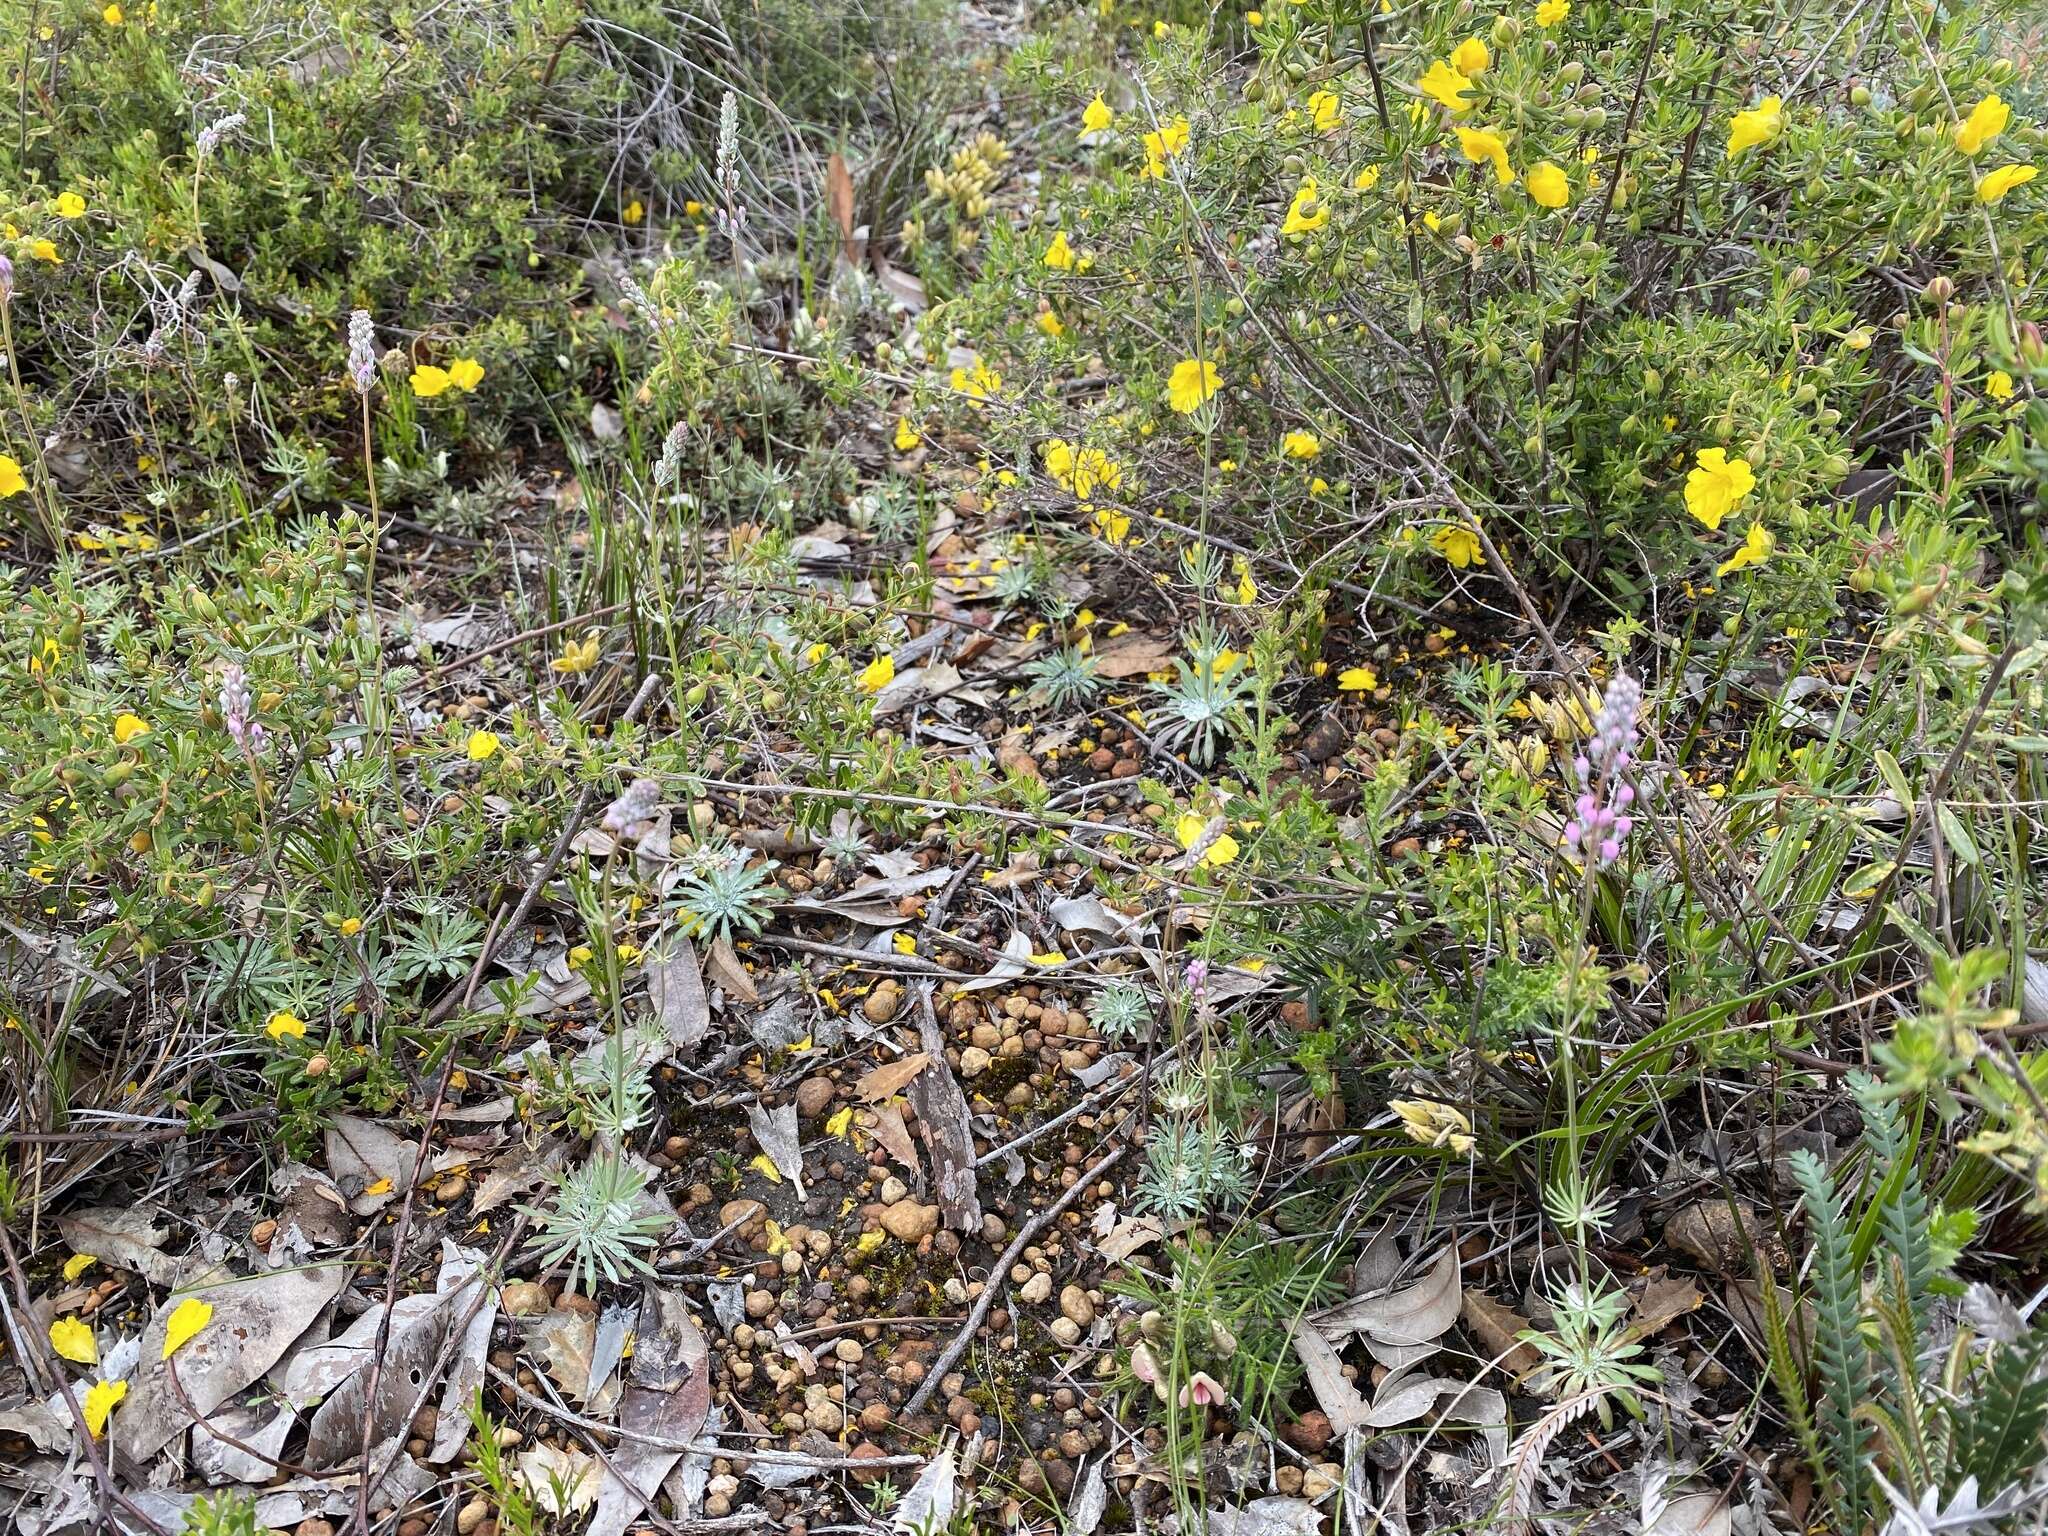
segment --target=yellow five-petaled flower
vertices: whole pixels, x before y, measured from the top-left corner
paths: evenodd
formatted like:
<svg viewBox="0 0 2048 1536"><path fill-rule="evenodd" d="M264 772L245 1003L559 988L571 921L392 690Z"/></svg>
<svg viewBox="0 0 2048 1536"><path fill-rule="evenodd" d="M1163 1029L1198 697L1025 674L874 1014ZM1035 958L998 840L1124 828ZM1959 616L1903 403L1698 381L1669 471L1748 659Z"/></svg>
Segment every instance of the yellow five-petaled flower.
<svg viewBox="0 0 2048 1536"><path fill-rule="evenodd" d="M1738 111L1731 120L1726 154L1731 159L1753 147L1773 143L1782 133L1786 122L1780 96L1765 96L1755 107Z"/></svg>
<svg viewBox="0 0 2048 1536"><path fill-rule="evenodd" d="M1722 521L1754 488L1756 482L1749 463L1740 457L1731 459L1721 447L1710 447L1697 451L1695 465L1688 475L1683 492L1687 511L1710 530L1717 531Z"/></svg>
<svg viewBox="0 0 2048 1536"><path fill-rule="evenodd" d="M1966 119L1955 129L1955 141L1964 154L1974 156L2001 134L2010 122L2011 108L1995 92L1986 96L1974 106Z"/></svg>
<svg viewBox="0 0 2048 1536"><path fill-rule="evenodd" d="M1207 360L1187 359L1176 364L1168 380L1168 397L1171 410L1184 415L1191 414L1201 408L1221 387L1221 376L1215 365Z"/></svg>
<svg viewBox="0 0 2048 1536"><path fill-rule="evenodd" d="M2040 173L2036 166L2024 164L2007 164L1988 173L1977 183L1977 197L1980 202L1988 205L1998 202L2013 190L2034 180Z"/></svg>

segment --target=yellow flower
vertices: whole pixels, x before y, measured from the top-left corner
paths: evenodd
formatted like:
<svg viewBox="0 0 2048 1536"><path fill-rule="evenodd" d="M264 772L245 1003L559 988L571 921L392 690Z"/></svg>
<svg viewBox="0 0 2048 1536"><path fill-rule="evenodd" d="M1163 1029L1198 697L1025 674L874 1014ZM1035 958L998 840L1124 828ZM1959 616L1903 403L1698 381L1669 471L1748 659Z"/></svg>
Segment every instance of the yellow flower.
<svg viewBox="0 0 2048 1536"><path fill-rule="evenodd" d="M1098 134L1109 128L1114 120L1114 113L1107 105L1102 95L1098 93L1084 109L1082 120L1084 134Z"/></svg>
<svg viewBox="0 0 2048 1536"><path fill-rule="evenodd" d="M899 931L893 935L892 944L897 953L905 955L915 955L917 951L917 945L914 936L905 931Z"/></svg>
<svg viewBox="0 0 2048 1536"><path fill-rule="evenodd" d="M906 417L899 417L893 440L895 448L902 453L909 453L922 444L921 434L911 425Z"/></svg>
<svg viewBox="0 0 2048 1536"><path fill-rule="evenodd" d="M956 367L951 370L950 381L952 388L972 400L981 401L999 393L1002 383L1000 375L978 358L971 369Z"/></svg>
<svg viewBox="0 0 2048 1536"><path fill-rule="evenodd" d="M97 1364L98 1358L96 1339L92 1328L74 1314L55 1319L49 1326L48 1332L52 1347L59 1356L75 1363L90 1365Z"/></svg>
<svg viewBox="0 0 2048 1536"><path fill-rule="evenodd" d="M1742 458L1729 459L1721 447L1710 447L1697 451L1695 467L1689 472L1684 490L1684 499L1688 511L1711 531L1717 531L1722 521L1753 489L1756 483L1750 465Z"/></svg>
<svg viewBox="0 0 2048 1536"><path fill-rule="evenodd" d="M1039 312L1036 319L1037 328L1047 336L1056 339L1065 334L1066 328L1054 311L1049 309Z"/></svg>
<svg viewBox="0 0 2048 1536"><path fill-rule="evenodd" d="M1176 364L1168 381L1169 404L1172 410L1183 415L1191 414L1202 407L1221 387L1221 377L1214 364L1205 360L1187 359Z"/></svg>
<svg viewBox="0 0 2048 1536"><path fill-rule="evenodd" d="M1977 184L1977 197L1980 202L1988 205L2000 201L2008 192L2035 179L2039 173L2038 167L2024 164L2008 164L1991 171Z"/></svg>
<svg viewBox="0 0 2048 1536"><path fill-rule="evenodd" d="M352 915L341 920L338 930L343 937L352 937L361 931L363 924L361 918Z"/></svg>
<svg viewBox="0 0 2048 1536"><path fill-rule="evenodd" d="M636 198L629 202L622 213L623 222L630 226L639 224L644 219L645 211L643 204Z"/></svg>
<svg viewBox="0 0 2048 1536"><path fill-rule="evenodd" d="M1417 83L1417 89L1455 114L1470 110L1472 103L1465 99L1465 93L1471 89L1471 81L1447 60L1437 60Z"/></svg>
<svg viewBox="0 0 2048 1536"><path fill-rule="evenodd" d="M151 728L142 718L131 713L124 713L117 716L113 726L113 735L117 744L124 745L140 736L149 734Z"/></svg>
<svg viewBox="0 0 2048 1536"><path fill-rule="evenodd" d="M1346 669L1339 674L1338 685L1340 691L1353 692L1366 692L1377 688L1377 679L1373 669L1368 666L1359 666Z"/></svg>
<svg viewBox="0 0 2048 1536"><path fill-rule="evenodd" d="M1455 69L1467 77L1476 77L1482 74L1490 67L1491 59L1487 45L1480 37L1472 36L1460 43L1450 56L1450 62Z"/></svg>
<svg viewBox="0 0 2048 1536"><path fill-rule="evenodd" d="M1505 186L1515 183L1516 177L1508 162L1505 142L1497 132L1489 129L1458 126L1456 132L1463 156L1474 164L1491 162L1499 185Z"/></svg>
<svg viewBox="0 0 2048 1536"><path fill-rule="evenodd" d="M1282 225L1281 233L1285 236L1306 234L1323 228L1329 221L1329 208L1318 201L1318 190L1316 180L1311 177L1304 180L1294 196Z"/></svg>
<svg viewBox="0 0 2048 1536"><path fill-rule="evenodd" d="M579 969L590 962L594 956L594 952L590 946L580 944L571 948L565 957L566 962L571 969Z"/></svg>
<svg viewBox="0 0 2048 1536"><path fill-rule="evenodd" d="M1307 107L1317 132L1328 132L1340 125L1342 118L1342 104L1339 94L1325 90L1319 90L1309 95Z"/></svg>
<svg viewBox="0 0 2048 1536"><path fill-rule="evenodd" d="M586 672L595 667L599 658L600 638L594 631L581 642L570 640L565 642L562 655L550 662L551 670L564 675Z"/></svg>
<svg viewBox="0 0 2048 1536"><path fill-rule="evenodd" d="M214 1310L210 1304L195 1298L188 1297L173 1310L167 1321L162 1358L168 1360L211 1322Z"/></svg>
<svg viewBox="0 0 2048 1536"><path fill-rule="evenodd" d="M112 1409L126 1398L129 1383L124 1379L110 1381L104 1380L95 1382L88 1390L82 1405L82 1412L89 1434L96 1438L103 1435Z"/></svg>
<svg viewBox="0 0 2048 1536"><path fill-rule="evenodd" d="M1263 26L1264 19L1262 12L1255 9L1245 13L1245 21L1248 28L1257 29Z"/></svg>
<svg viewBox="0 0 2048 1536"><path fill-rule="evenodd" d="M1049 268L1062 271L1072 271L1075 265L1075 256L1063 231L1057 231L1043 256L1043 264Z"/></svg>
<svg viewBox="0 0 2048 1536"><path fill-rule="evenodd" d="M1989 374L1984 386L1986 395L1994 401L2003 402L2011 399L2014 393L2014 386L2010 375L2001 369Z"/></svg>
<svg viewBox="0 0 2048 1536"><path fill-rule="evenodd" d="M465 392L473 391L484 378L485 372L481 364L470 358L457 358L451 364L447 371L450 382L459 389Z"/></svg>
<svg viewBox="0 0 2048 1536"><path fill-rule="evenodd" d="M125 20L125 14L118 3L109 3L101 13L103 22L110 27L119 27Z"/></svg>
<svg viewBox="0 0 2048 1536"><path fill-rule="evenodd" d="M1780 96L1772 95L1763 98L1756 107L1737 112L1731 121L1726 153L1730 159L1755 146L1772 143L1782 134L1785 120Z"/></svg>
<svg viewBox="0 0 2048 1536"><path fill-rule="evenodd" d="M1535 20L1540 27L1549 28L1560 24L1568 18L1571 10L1570 0L1540 0L1535 12Z"/></svg>
<svg viewBox="0 0 2048 1536"><path fill-rule="evenodd" d="M75 1282L83 1272L97 1262L95 1255L76 1253L66 1260L62 1268L63 1277L68 1282Z"/></svg>
<svg viewBox="0 0 2048 1536"><path fill-rule="evenodd" d="M1468 1117L1454 1107L1428 1100L1391 1100L1388 1107L1396 1113L1404 1130L1410 1138L1426 1146L1447 1148L1460 1155L1470 1154L1475 1146L1473 1127Z"/></svg>
<svg viewBox="0 0 2048 1536"><path fill-rule="evenodd" d="M1571 194L1568 179L1564 171L1552 162L1545 160L1538 163L1529 170L1526 177L1526 186L1531 198L1543 207L1554 210L1565 207L1570 202Z"/></svg>
<svg viewBox="0 0 2048 1536"><path fill-rule="evenodd" d="M1473 530L1463 525L1448 525L1437 530L1431 537L1431 546L1456 568L1463 569L1483 562L1483 550L1480 542Z"/></svg>
<svg viewBox="0 0 2048 1536"><path fill-rule="evenodd" d="M1150 178L1163 177L1166 161L1176 156L1186 148L1190 138L1190 128L1186 118L1176 118L1162 124L1159 131L1145 133L1141 139L1147 159L1140 175Z"/></svg>
<svg viewBox="0 0 2048 1536"><path fill-rule="evenodd" d="M1239 844L1227 831L1220 833L1201 855L1201 863L1210 867L1219 867L1234 860L1240 850ZM1178 818L1175 828L1176 837L1183 849L1192 849L1199 841L1207 825L1206 819L1190 811Z"/></svg>
<svg viewBox="0 0 2048 1536"><path fill-rule="evenodd" d="M1717 567L1717 576L1725 577L1737 571L1764 563L1775 549L1775 537L1759 522L1751 524L1742 546Z"/></svg>
<svg viewBox="0 0 2048 1536"><path fill-rule="evenodd" d="M500 738L494 733L487 730L472 731L466 741L466 756L470 762L484 762L496 755L500 746Z"/></svg>
<svg viewBox="0 0 2048 1536"><path fill-rule="evenodd" d="M704 206L699 200L687 199L684 205L684 211L687 217L694 219L701 217L704 211Z"/></svg>
<svg viewBox="0 0 2048 1536"><path fill-rule="evenodd" d="M265 1028L266 1033L273 1041L280 1041L286 1038L303 1039L307 1032L307 1024L289 1011L280 1010L270 1015Z"/></svg>
<svg viewBox="0 0 2048 1536"><path fill-rule="evenodd" d="M419 366L412 371L409 381L412 392L417 398L430 399L442 394L454 383L449 373L440 367L428 364Z"/></svg>
<svg viewBox="0 0 2048 1536"><path fill-rule="evenodd" d="M894 679L896 672L893 655L886 653L875 658L863 668L857 680L858 686L863 692L871 694L879 693Z"/></svg>
<svg viewBox="0 0 2048 1536"><path fill-rule="evenodd" d="M74 220L84 216L87 211L87 204L81 195L72 191L67 191L58 195L55 201L54 210L58 217L68 220Z"/></svg>
<svg viewBox="0 0 2048 1536"><path fill-rule="evenodd" d="M30 242L29 251L32 258L54 265L61 265L62 258L55 243L47 238L36 238Z"/></svg>
<svg viewBox="0 0 2048 1536"><path fill-rule="evenodd" d="M1123 469L1100 448L1083 448L1073 456L1072 488L1077 497L1088 497L1098 488L1113 491L1121 488L1123 478Z"/></svg>
<svg viewBox="0 0 2048 1536"><path fill-rule="evenodd" d="M1094 528L1111 544L1120 544L1128 537L1130 526L1130 517L1106 508L1098 508L1093 515Z"/></svg>
<svg viewBox="0 0 2048 1536"><path fill-rule="evenodd" d="M1371 164L1362 168L1354 178L1352 184L1355 189L1362 192L1371 190L1377 183L1382 173L1382 168L1376 164Z"/></svg>
<svg viewBox="0 0 2048 1536"><path fill-rule="evenodd" d="M1434 209L1424 211L1423 222L1426 228L1432 233L1439 232L1441 225L1441 215Z"/></svg>
<svg viewBox="0 0 2048 1536"><path fill-rule="evenodd" d="M1967 119L1955 129L1955 141L1964 154L1974 156L2003 132L2011 119L2011 109L1995 92L1981 100L1973 107Z"/></svg>
<svg viewBox="0 0 2048 1536"><path fill-rule="evenodd" d="M1311 460L1317 457L1321 448L1320 440L1310 432L1295 430L1284 433L1281 444L1281 451L1284 457L1300 460Z"/></svg>

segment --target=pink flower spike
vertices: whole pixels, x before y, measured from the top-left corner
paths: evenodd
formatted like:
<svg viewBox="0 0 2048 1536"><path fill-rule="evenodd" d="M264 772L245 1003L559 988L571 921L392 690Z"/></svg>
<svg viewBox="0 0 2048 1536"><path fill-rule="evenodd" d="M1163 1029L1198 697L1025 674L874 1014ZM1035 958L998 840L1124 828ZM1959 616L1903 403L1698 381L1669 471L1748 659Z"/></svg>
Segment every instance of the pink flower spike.
<svg viewBox="0 0 2048 1536"><path fill-rule="evenodd" d="M1222 1386L1205 1372L1197 1372L1183 1388L1180 1397L1181 1406L1185 1407L1193 1405L1210 1406L1227 1404L1229 1396Z"/></svg>
<svg viewBox="0 0 2048 1536"><path fill-rule="evenodd" d="M1158 1383L1160 1373L1158 1363L1148 1343L1140 1342L1133 1350L1131 1360L1133 1373L1138 1380L1149 1385Z"/></svg>

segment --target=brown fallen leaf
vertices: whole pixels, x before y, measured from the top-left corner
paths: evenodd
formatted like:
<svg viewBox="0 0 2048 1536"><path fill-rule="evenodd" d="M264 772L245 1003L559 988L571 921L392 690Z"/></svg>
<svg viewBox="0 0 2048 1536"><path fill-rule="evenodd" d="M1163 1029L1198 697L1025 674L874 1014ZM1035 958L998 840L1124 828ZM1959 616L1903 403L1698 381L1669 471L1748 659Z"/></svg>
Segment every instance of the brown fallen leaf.
<svg viewBox="0 0 2048 1536"><path fill-rule="evenodd" d="M898 1103L892 1101L881 1103L868 1113L867 1127L888 1154L912 1176L913 1183L921 1190L924 1182L924 1171Z"/></svg>
<svg viewBox="0 0 2048 1536"><path fill-rule="evenodd" d="M750 1005L759 1004L760 996L728 940L722 937L713 942L705 958L705 968L715 982L734 998Z"/></svg>
<svg viewBox="0 0 2048 1536"><path fill-rule="evenodd" d="M1704 1301L1704 1296L1690 1278L1668 1276L1663 1266L1658 1266L1642 1279L1639 1292L1635 1295L1628 1324L1629 1336L1640 1339L1653 1336L1674 1321L1695 1311Z"/></svg>
<svg viewBox="0 0 2048 1536"><path fill-rule="evenodd" d="M928 982L919 989L920 1040L933 1062L933 1070L919 1073L909 1085L909 1099L931 1160L934 1190L947 1226L968 1233L981 1227L982 1213L978 1198L971 1121L964 1092L943 1059L943 1041L932 1004L932 986Z"/></svg>
<svg viewBox="0 0 2048 1536"><path fill-rule="evenodd" d="M922 1051L875 1068L858 1080L855 1089L857 1096L864 1102L872 1104L895 1096L905 1088L923 1071L932 1059L928 1052Z"/></svg>
<svg viewBox="0 0 2048 1536"><path fill-rule="evenodd" d="M1095 669L1099 675L1114 680L1121 680L1169 669L1178 650L1171 636L1132 631L1104 642L1095 651Z"/></svg>
<svg viewBox="0 0 2048 1536"><path fill-rule="evenodd" d="M710 1026L710 1011L697 954L691 941L679 933L670 933L654 946L646 962L648 997L655 1019L671 1044L686 1051L695 1047L703 1038Z"/></svg>
<svg viewBox="0 0 2048 1536"><path fill-rule="evenodd" d="M1541 1355L1532 1345L1520 1340L1519 1335L1530 1327L1529 1321L1513 1309L1476 1290L1465 1292L1460 1317L1499 1368L1512 1377L1520 1377L1540 1364Z"/></svg>

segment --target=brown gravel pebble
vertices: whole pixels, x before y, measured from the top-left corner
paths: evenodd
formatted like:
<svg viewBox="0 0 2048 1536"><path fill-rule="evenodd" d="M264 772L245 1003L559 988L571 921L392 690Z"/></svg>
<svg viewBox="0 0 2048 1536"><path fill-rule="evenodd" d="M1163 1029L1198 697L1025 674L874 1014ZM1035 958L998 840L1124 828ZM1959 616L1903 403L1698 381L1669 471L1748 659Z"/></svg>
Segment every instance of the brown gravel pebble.
<svg viewBox="0 0 2048 1536"><path fill-rule="evenodd" d="M836 1092L836 1085L828 1077L814 1076L805 1080L799 1087L796 1094L796 1102L799 1113L805 1118L816 1118L824 1113L830 1107Z"/></svg>

